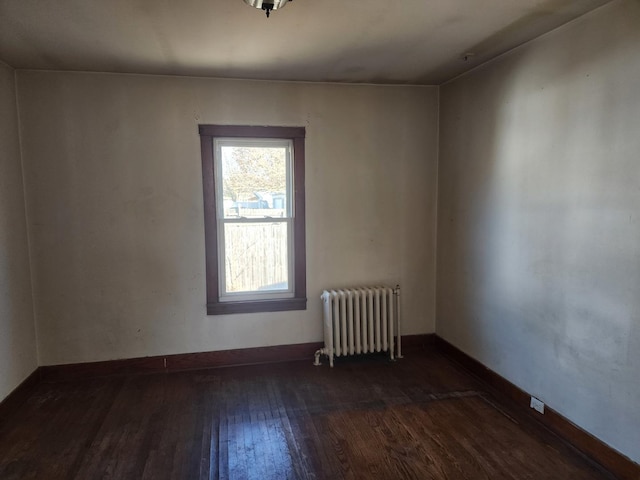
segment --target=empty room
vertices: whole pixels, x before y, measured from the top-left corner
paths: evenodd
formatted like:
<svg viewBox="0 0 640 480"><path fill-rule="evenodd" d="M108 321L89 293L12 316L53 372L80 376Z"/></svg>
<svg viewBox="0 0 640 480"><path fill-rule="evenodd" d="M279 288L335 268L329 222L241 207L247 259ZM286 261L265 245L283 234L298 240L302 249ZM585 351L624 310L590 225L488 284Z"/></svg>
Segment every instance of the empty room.
<svg viewBox="0 0 640 480"><path fill-rule="evenodd" d="M611 479L640 480L640 0L368 0L183 0L62 1L6 0L0 1L0 479Z"/></svg>

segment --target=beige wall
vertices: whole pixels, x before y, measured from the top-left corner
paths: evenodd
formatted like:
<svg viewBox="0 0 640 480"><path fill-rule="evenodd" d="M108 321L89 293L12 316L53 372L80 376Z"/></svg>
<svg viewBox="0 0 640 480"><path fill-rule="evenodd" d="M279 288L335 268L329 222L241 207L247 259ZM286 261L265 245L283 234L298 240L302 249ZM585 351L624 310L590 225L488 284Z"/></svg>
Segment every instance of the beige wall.
<svg viewBox="0 0 640 480"><path fill-rule="evenodd" d="M435 219L437 148L437 87L380 87L237 81L172 77L20 71L17 79L23 142L28 214L32 248L41 365L316 341L322 338L320 294L323 288L385 282L402 284L404 333L411 334L434 332L435 296ZM198 123L306 126L306 154L308 311L219 316L205 315L204 240L200 153Z"/></svg>
<svg viewBox="0 0 640 480"><path fill-rule="evenodd" d="M0 401L4 398L37 367L37 355L30 276L30 272L24 198L14 74L14 70L0 62Z"/></svg>
<svg viewBox="0 0 640 480"><path fill-rule="evenodd" d="M640 462L640 54L640 3L631 0L613 2L441 88L438 254L437 333L634 460Z"/></svg>

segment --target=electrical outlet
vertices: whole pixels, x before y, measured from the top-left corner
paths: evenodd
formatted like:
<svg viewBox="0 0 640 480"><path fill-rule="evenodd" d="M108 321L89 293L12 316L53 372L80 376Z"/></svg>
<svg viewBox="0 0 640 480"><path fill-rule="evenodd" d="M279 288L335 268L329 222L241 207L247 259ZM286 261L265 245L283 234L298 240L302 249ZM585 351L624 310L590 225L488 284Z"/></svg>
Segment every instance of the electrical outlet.
<svg viewBox="0 0 640 480"><path fill-rule="evenodd" d="M542 414L544 414L544 409L545 405L542 401L532 396L531 397L530 407Z"/></svg>

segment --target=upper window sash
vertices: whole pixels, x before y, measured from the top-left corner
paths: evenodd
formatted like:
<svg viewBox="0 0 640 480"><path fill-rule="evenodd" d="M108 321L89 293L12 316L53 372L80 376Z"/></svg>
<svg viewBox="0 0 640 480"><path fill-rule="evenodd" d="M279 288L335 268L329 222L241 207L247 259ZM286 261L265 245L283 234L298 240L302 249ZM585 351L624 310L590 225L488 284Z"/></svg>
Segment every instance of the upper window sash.
<svg viewBox="0 0 640 480"><path fill-rule="evenodd" d="M294 150L293 141L289 139L251 138L224 138L214 137L213 140L215 188L216 192L216 215L219 220L225 220L245 218L267 219L270 218L293 218L295 210L295 198L293 185L294 171ZM285 172L286 176L285 195L285 202L283 215L279 217L267 216L269 215L252 217L234 216L227 216L225 213L225 204L223 178L224 171L223 162L223 154L222 149L225 147L285 148Z"/></svg>

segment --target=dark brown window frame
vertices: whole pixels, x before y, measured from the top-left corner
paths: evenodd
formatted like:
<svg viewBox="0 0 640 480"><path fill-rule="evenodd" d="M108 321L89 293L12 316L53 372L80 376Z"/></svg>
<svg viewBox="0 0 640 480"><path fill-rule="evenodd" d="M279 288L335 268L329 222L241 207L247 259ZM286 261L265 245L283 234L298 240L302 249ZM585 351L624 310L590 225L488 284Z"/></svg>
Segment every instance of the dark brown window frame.
<svg viewBox="0 0 640 480"><path fill-rule="evenodd" d="M202 163L205 229L207 315L285 311L296 310L306 310L306 271L305 228L305 191L304 187L305 167L305 127L246 126L236 125L199 125ZM289 139L293 142L294 176L293 186L294 192L294 215L293 219L294 245L294 297L281 299L221 302L219 298L218 242L215 180L214 175L214 141L215 137L234 138L264 138Z"/></svg>

